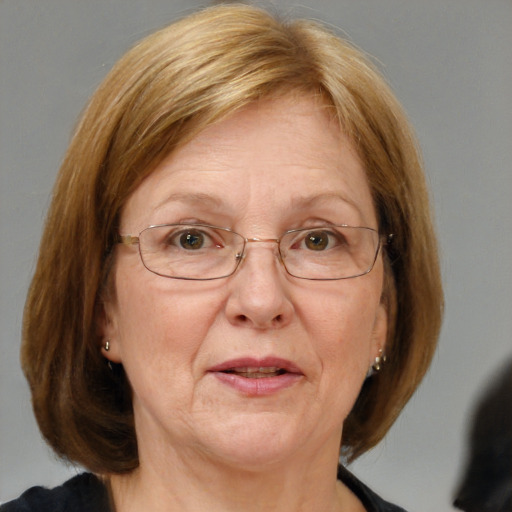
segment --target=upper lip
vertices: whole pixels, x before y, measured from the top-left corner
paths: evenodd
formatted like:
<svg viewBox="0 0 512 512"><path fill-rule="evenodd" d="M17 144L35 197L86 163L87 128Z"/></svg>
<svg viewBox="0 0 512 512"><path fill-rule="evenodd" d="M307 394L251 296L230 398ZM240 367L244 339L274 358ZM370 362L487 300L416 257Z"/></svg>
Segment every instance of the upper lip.
<svg viewBox="0 0 512 512"><path fill-rule="evenodd" d="M289 373L303 374L302 370L295 364L288 360L277 357L253 358L255 357L242 357L237 359L228 360L209 368L208 372L221 372L236 369L245 370L249 369L255 371L259 369L266 369L270 368L283 370Z"/></svg>

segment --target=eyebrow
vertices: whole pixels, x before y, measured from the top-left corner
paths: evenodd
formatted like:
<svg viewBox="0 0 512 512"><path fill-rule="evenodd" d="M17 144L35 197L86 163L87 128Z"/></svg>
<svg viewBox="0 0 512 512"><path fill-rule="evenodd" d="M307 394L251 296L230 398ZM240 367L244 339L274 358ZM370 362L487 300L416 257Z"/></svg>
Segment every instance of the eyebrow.
<svg viewBox="0 0 512 512"><path fill-rule="evenodd" d="M311 196L297 196L293 197L291 203L292 207L297 209L306 208L319 204L333 202L342 202L357 210L360 214L364 213L360 209L355 202L346 197L341 194L332 192L323 193Z"/></svg>
<svg viewBox="0 0 512 512"><path fill-rule="evenodd" d="M195 204L200 203L212 207L219 208L223 203L222 199L216 196L204 193L199 192L185 193L179 192L175 192L168 196L157 205L154 210L157 211L171 203L175 202Z"/></svg>
<svg viewBox="0 0 512 512"><path fill-rule="evenodd" d="M220 209L223 205L225 208L225 202L222 198L218 196L200 192L176 192L169 195L156 206L154 211L158 211L171 203L197 204L216 209ZM361 215L363 215L362 210L353 201L341 194L332 192L325 192L320 194L310 195L298 195L291 198L291 202L290 209L297 210L305 209L331 202L343 203L354 209Z"/></svg>

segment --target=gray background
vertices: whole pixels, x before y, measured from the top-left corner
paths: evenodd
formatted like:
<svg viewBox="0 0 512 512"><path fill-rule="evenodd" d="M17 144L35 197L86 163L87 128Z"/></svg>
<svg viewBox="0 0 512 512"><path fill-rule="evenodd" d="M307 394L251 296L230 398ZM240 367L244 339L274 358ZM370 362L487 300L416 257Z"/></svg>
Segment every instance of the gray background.
<svg viewBox="0 0 512 512"><path fill-rule="evenodd" d="M447 308L439 349L427 378L383 443L352 466L354 471L374 489L412 511L435 512L451 510L450 500L464 461L465 436L472 405L486 382L512 352L512 242L510 223L512 215L512 3L508 0L302 0L301 4L284 1L275 3L282 7L293 5L292 14L323 19L342 29L350 39L375 57L411 117L424 151L428 180L431 184L441 245ZM43 220L53 182L78 114L108 69L132 43L201 3L192 1L136 0L0 0L0 230L1 277L0 300L0 501L12 498L31 484L56 485L73 470L57 462L41 440L29 406L29 394L18 364L20 329L24 299L33 268Z"/></svg>

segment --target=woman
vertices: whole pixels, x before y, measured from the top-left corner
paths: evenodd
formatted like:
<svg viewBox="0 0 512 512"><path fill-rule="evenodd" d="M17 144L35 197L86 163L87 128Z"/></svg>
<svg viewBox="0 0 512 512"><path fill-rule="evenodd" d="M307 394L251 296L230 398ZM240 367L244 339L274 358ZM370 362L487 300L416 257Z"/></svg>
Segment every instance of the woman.
<svg viewBox="0 0 512 512"><path fill-rule="evenodd" d="M337 463L340 455L349 462L380 441L425 374L433 354L441 320L442 299L436 247L421 163L408 123L384 81L359 52L319 25L306 21L285 23L256 8L232 5L211 8L191 16L147 38L123 57L94 95L79 124L59 175L25 312L22 363L32 391L35 414L44 437L58 454L90 470L54 490L33 489L0 510L135 510L264 510L307 511L400 510L374 494Z"/></svg>

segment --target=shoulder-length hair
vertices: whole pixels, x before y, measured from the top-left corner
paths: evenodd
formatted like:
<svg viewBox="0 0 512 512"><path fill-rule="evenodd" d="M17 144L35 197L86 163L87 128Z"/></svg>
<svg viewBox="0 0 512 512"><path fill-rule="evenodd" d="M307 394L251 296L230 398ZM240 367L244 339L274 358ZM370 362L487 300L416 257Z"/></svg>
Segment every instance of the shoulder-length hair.
<svg viewBox="0 0 512 512"><path fill-rule="evenodd" d="M99 473L122 473L136 468L138 461L130 388L121 366L111 371L101 354L96 319L111 262L110 256L124 204L143 179L167 156L206 128L258 99L298 92L319 97L357 150L366 171L382 233L394 233L393 245L385 251L385 301L388 309L389 325L386 349L388 361L382 371L365 382L355 406L344 424L342 453L351 460L381 440L422 379L433 357L441 321L443 302L436 242L422 167L415 139L401 108L382 77L362 53L318 23L304 20L283 21L262 10L240 4L208 8L162 29L139 43L116 64L90 101L76 129L59 173L41 242L38 263L28 295L23 326L22 365L31 389L35 414L44 437L59 455Z"/></svg>

